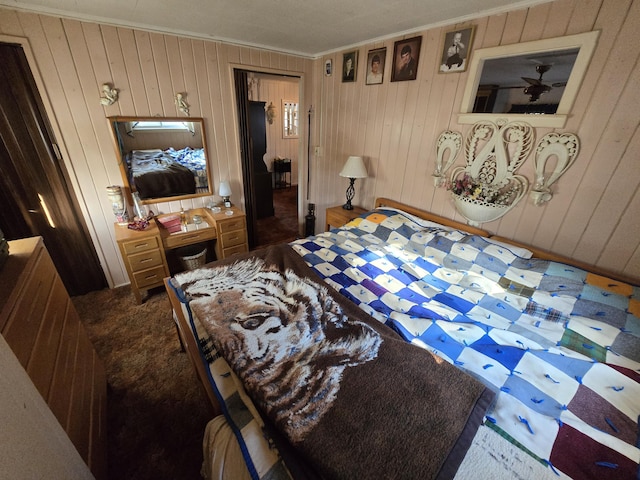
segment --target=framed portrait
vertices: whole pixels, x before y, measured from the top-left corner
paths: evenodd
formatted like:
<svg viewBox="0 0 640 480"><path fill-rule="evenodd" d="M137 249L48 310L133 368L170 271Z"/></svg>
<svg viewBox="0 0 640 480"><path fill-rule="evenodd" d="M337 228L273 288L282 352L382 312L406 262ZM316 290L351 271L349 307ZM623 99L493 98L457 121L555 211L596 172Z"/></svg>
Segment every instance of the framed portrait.
<svg viewBox="0 0 640 480"><path fill-rule="evenodd" d="M439 70L440 73L464 72L467 69L469 56L471 51L475 28L475 26L453 30L445 33L443 48Z"/></svg>
<svg viewBox="0 0 640 480"><path fill-rule="evenodd" d="M325 75L327 76L331 76L332 74L332 59L327 59L325 62L325 67L324 65L325 71Z"/></svg>
<svg viewBox="0 0 640 480"><path fill-rule="evenodd" d="M382 84L383 80L386 56L386 47L382 48L369 50L367 55L366 74L366 78L365 85L371 85Z"/></svg>
<svg viewBox="0 0 640 480"><path fill-rule="evenodd" d="M416 80L422 36L418 36L413 38L396 41L394 45L394 49L392 71L391 82L397 81Z"/></svg>
<svg viewBox="0 0 640 480"><path fill-rule="evenodd" d="M356 80L357 67L358 55L358 50L349 52L343 54L342 82L355 82Z"/></svg>

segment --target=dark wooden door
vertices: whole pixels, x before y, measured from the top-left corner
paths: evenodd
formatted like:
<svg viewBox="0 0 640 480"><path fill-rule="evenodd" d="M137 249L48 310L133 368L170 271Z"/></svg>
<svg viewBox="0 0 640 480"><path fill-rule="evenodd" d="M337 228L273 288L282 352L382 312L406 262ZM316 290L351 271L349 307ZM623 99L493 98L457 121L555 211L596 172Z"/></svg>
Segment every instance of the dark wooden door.
<svg viewBox="0 0 640 480"><path fill-rule="evenodd" d="M265 110L266 102L253 101L249 101L249 134L252 147L251 157L252 167L252 174L254 181L254 194L256 198L256 219L262 219L274 216L272 182L272 173L268 170L264 161L264 157L267 151L266 121Z"/></svg>
<svg viewBox="0 0 640 480"><path fill-rule="evenodd" d="M42 102L22 47L14 44L0 43L0 139L0 221L0 228L8 240L32 236L41 236L66 287L72 296L107 287L106 281L79 207L58 149Z"/></svg>

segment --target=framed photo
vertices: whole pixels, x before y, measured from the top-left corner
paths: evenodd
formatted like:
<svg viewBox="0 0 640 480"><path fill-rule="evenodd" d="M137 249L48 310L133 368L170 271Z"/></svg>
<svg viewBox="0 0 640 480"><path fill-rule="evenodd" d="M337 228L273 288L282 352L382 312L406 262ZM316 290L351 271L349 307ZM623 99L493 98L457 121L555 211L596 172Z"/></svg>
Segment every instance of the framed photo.
<svg viewBox="0 0 640 480"><path fill-rule="evenodd" d="M467 28L454 30L445 33L443 50L439 70L440 73L464 72L467 68L469 55L471 51L475 27L475 25Z"/></svg>
<svg viewBox="0 0 640 480"><path fill-rule="evenodd" d="M366 78L365 85L371 85L382 84L383 80L386 56L386 47L382 48L369 50L367 57L366 72Z"/></svg>
<svg viewBox="0 0 640 480"><path fill-rule="evenodd" d="M331 76L332 74L332 59L327 59L325 62L325 75L327 76Z"/></svg>
<svg viewBox="0 0 640 480"><path fill-rule="evenodd" d="M358 55L358 50L349 52L343 54L342 82L355 82L356 78Z"/></svg>
<svg viewBox="0 0 640 480"><path fill-rule="evenodd" d="M418 36L408 39L396 41L394 45L393 64L391 80L393 82L397 81L416 80L422 36Z"/></svg>

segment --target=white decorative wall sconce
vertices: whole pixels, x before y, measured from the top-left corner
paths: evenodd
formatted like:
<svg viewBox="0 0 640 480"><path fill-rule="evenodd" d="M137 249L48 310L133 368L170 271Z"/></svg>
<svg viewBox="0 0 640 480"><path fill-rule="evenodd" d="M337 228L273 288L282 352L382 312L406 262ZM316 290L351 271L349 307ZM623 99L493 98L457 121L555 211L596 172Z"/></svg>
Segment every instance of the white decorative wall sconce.
<svg viewBox="0 0 640 480"><path fill-rule="evenodd" d="M514 174L525 160L531 151L534 138L534 129L526 122L515 122L495 124L489 121L475 123L467 138L465 148L466 166L455 167L451 174L451 184L450 188L456 210L472 225L477 226L482 223L497 220L513 208L523 197L529 186L528 178Z"/></svg>
<svg viewBox="0 0 640 480"><path fill-rule="evenodd" d="M574 163L579 151L579 139L574 133L549 133L543 137L537 145L534 162L535 166L535 182L530 194L533 203L538 206L550 201L553 195L549 187ZM547 161L550 157L555 157L556 161L554 171L549 175L545 177L545 169Z"/></svg>
<svg viewBox="0 0 640 480"><path fill-rule="evenodd" d="M432 175L435 187L443 186L446 172L455 162L461 150L463 138L461 133L452 131L444 131L438 138L436 149L437 156L435 169ZM447 160L443 162L445 155L448 150L448 156Z"/></svg>
<svg viewBox="0 0 640 480"><path fill-rule="evenodd" d="M276 112L275 107L271 101L268 106L265 108L267 120L269 124L273 124L273 122L276 116Z"/></svg>
<svg viewBox="0 0 640 480"><path fill-rule="evenodd" d="M100 98L100 103L104 106L110 106L118 100L118 90L114 88L111 84L106 83L102 85L102 91L103 95Z"/></svg>
<svg viewBox="0 0 640 480"><path fill-rule="evenodd" d="M176 93L175 100L177 106L180 111L187 116L189 116L189 106L184 99L185 95L187 94L180 93Z"/></svg>

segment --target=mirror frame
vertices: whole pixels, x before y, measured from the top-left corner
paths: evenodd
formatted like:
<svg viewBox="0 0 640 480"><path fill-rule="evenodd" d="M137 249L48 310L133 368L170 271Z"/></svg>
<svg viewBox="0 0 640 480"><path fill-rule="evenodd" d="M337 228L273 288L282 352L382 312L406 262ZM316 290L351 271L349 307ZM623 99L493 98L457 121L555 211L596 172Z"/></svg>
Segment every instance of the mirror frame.
<svg viewBox="0 0 640 480"><path fill-rule="evenodd" d="M470 124L487 120L495 123L503 119L508 122L515 121L524 121L535 127L547 127L560 128L564 127L584 77L597 43L600 31L593 31L584 33L515 44L506 45L474 50L470 64L469 73L464 91L458 123L463 124ZM520 114L498 113L473 113L474 104L483 69L484 63L488 60L537 53L551 52L566 49L579 48L578 54L557 110L555 114Z"/></svg>
<svg viewBox="0 0 640 480"><path fill-rule="evenodd" d="M182 122L199 123L206 163L207 173L208 191L192 194L164 197L141 199L141 204L155 204L214 195L213 194L211 168L211 164L207 146L206 133L205 128L204 119L200 117L163 117L157 116L153 117L131 116L114 116L108 117L109 125L118 162L127 197L130 205L133 205L133 200L132 193L136 190L132 190L128 178L128 174L124 157L124 153L121 149L118 139L117 130L117 123L137 122L142 122L146 121L155 122L161 121L174 122Z"/></svg>

